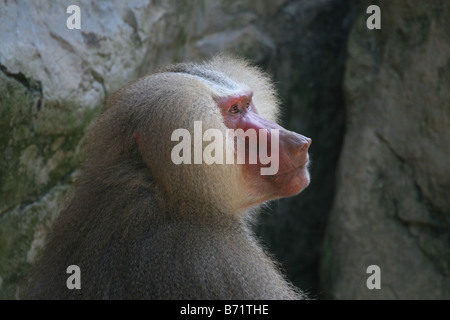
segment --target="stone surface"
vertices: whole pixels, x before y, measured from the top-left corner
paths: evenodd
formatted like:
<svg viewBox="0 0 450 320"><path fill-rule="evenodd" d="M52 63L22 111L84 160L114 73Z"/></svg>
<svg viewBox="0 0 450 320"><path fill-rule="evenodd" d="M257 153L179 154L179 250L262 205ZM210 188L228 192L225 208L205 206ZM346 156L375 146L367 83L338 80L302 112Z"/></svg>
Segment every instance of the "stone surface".
<svg viewBox="0 0 450 320"><path fill-rule="evenodd" d="M367 15L361 14L354 24L349 38L347 64L344 86L347 111L347 130L339 165L337 191L325 239L321 273L324 292L327 298L344 299L450 299L450 291L450 170L450 4L442 1L414 1L402 2L378 1L382 14L382 29L370 32L365 25ZM366 268L373 263L381 268L381 290L368 290L366 286ZM370 5L366 0L361 7Z"/></svg>

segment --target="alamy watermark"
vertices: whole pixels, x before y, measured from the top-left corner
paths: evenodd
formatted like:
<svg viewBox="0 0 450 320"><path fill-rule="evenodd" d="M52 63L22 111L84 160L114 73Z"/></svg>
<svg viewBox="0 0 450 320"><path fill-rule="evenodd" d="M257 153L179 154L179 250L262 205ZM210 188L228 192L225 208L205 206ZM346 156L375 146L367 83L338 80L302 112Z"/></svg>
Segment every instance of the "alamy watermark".
<svg viewBox="0 0 450 320"><path fill-rule="evenodd" d="M372 274L367 278L366 285L369 290L377 289L381 289L381 270L379 266L377 265L371 265L367 267L366 272L368 274Z"/></svg>
<svg viewBox="0 0 450 320"><path fill-rule="evenodd" d="M75 5L71 5L67 7L66 12L68 14L72 14L67 18L66 22L66 26L69 30L76 29L81 29L81 11L79 6Z"/></svg>
<svg viewBox="0 0 450 320"><path fill-rule="evenodd" d="M66 27L70 30L76 29L79 30L81 29L81 8L77 5L71 5L67 7L66 12L67 14L71 14L66 21ZM371 5L367 7L366 12L367 14L371 14L366 21L366 25L369 30L377 29L381 29L381 11L379 6L375 5Z"/></svg>
<svg viewBox="0 0 450 320"><path fill-rule="evenodd" d="M249 164L255 164L259 163L271 166L259 168L261 175L273 175L277 173L279 168L279 129L273 129L269 130L265 129L256 130L251 128L244 131L243 129L227 129L225 138L222 130L213 128L207 129L203 134L202 121L194 121L193 153L192 150L192 140L191 133L186 129L181 128L174 130L171 136L171 141L181 141L173 147L171 154L171 159L174 164L200 164L204 163L209 164L234 164L236 155L236 164L245 164L247 157ZM204 149L203 142L210 142ZM270 143L268 143L268 136L270 136ZM270 145L270 152L268 152L268 145ZM248 138L248 144L246 144L246 138ZM235 149L235 141L238 143Z"/></svg>
<svg viewBox="0 0 450 320"><path fill-rule="evenodd" d="M71 274L68 278L66 282L66 284L67 288L71 290L76 289L81 289L81 270L79 266L75 265L71 265L67 267L66 273Z"/></svg>
<svg viewBox="0 0 450 320"><path fill-rule="evenodd" d="M367 14L371 14L366 21L366 25L369 30L377 29L381 29L381 11L379 6L375 5L371 5L367 8L366 12Z"/></svg>

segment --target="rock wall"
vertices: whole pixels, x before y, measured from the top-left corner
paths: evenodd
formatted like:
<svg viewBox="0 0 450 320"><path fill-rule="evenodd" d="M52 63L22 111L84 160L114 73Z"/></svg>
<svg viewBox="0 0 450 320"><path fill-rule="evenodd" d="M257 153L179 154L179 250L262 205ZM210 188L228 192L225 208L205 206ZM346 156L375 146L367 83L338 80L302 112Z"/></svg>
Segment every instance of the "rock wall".
<svg viewBox="0 0 450 320"><path fill-rule="evenodd" d="M337 178L337 191L327 229L321 267L322 289L328 299L450 299L450 88L450 3L442 1L366 1L356 7L360 13L351 30L347 48L347 60L344 88L347 113L345 138ZM378 4L382 13L382 30L367 30L364 9L370 4ZM381 290L368 290L366 286L366 270L369 265L379 265L381 272Z"/></svg>

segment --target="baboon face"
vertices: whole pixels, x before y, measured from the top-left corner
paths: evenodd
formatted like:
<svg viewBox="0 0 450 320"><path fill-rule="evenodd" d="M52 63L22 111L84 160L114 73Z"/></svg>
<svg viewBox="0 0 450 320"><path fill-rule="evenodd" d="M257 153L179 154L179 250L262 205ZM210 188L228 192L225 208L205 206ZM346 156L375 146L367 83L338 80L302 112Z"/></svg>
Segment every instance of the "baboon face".
<svg viewBox="0 0 450 320"><path fill-rule="evenodd" d="M237 94L216 99L217 106L220 110L227 128L235 130L242 129L244 133L251 131L256 132L256 140L245 139L244 143L245 149L245 161L241 168L248 191L252 197L258 198L262 201L276 198L292 196L303 190L309 183L309 175L307 167L309 159L308 150L312 140L294 132L289 131L272 121L265 118L258 113L258 107L253 100L253 91L243 91ZM256 161L251 161L250 157L252 152L256 153ZM272 162L263 159L266 155ZM263 168L267 169L264 173ZM265 151L261 152L263 147Z"/></svg>
<svg viewBox="0 0 450 320"><path fill-rule="evenodd" d="M292 196L300 192L309 184L308 161L308 149L312 140L276 124L278 105L272 84L262 72L242 61L219 58L205 64L182 64L173 66L137 81L120 91L120 101L115 104L117 108L126 103L132 120L127 122L137 124L134 134L135 140L151 173L152 177L174 202L180 198L184 202L194 199L207 203L212 202L221 206L231 205L232 210L245 209L276 198ZM174 160L174 150L178 160Z"/></svg>

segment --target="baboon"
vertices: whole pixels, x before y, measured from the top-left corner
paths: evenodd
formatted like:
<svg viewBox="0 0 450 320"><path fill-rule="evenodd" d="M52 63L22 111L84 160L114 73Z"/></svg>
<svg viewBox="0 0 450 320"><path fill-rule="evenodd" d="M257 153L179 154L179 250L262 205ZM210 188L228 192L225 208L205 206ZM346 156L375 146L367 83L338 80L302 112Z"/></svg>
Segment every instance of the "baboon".
<svg viewBox="0 0 450 320"><path fill-rule="evenodd" d="M81 174L77 181L73 197L56 221L41 255L21 296L26 299L305 299L306 295L286 280L275 263L264 250L250 230L249 222L261 204L274 199L296 195L309 184L308 159L309 138L287 130L276 124L279 104L272 82L266 74L245 60L219 55L204 63L188 63L169 66L128 84L111 95L107 108L90 130ZM279 166L276 174L263 176L259 170L269 166L258 158L255 164L246 162L253 146L249 138L244 136L246 154L244 163L174 163L171 158L172 150L179 142L171 136L176 129L184 128L193 133L194 121L202 121L202 133L209 129L218 129L234 143L221 145L236 157L237 136L230 136L230 129L266 129L268 146L274 143L273 129L278 129L279 147L271 153L278 152ZM81 289L68 289L66 282L70 274L65 272L69 265L77 265L81 271Z"/></svg>

